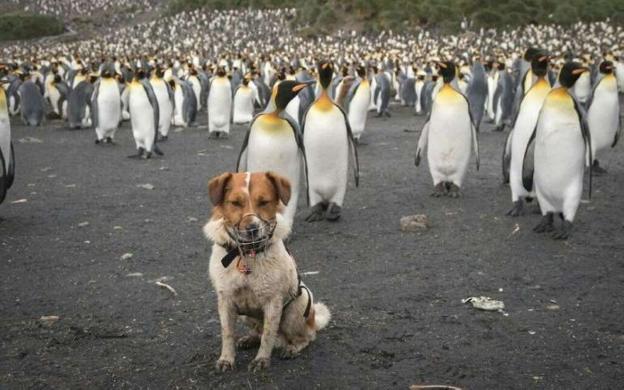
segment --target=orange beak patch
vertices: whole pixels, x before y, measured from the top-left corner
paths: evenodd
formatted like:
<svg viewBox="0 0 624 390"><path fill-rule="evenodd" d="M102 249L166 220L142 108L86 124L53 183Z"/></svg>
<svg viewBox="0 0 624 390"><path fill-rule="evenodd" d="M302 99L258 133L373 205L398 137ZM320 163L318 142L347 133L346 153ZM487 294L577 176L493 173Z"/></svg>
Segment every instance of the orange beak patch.
<svg viewBox="0 0 624 390"><path fill-rule="evenodd" d="M292 89L292 92L298 92L307 86L306 84L299 84L295 85Z"/></svg>
<svg viewBox="0 0 624 390"><path fill-rule="evenodd" d="M588 70L588 69L584 67L582 68L574 69L572 72L573 75L577 75L582 73Z"/></svg>

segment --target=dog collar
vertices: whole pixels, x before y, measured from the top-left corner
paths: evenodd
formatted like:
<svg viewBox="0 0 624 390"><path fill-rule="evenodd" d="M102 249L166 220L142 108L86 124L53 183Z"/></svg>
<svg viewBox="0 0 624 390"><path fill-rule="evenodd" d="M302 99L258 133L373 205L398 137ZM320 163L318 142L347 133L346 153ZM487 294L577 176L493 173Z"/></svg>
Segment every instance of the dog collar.
<svg viewBox="0 0 624 390"><path fill-rule="evenodd" d="M227 268L237 257L254 258L260 253L264 252L267 248L267 246L263 246L262 248L253 248L249 250L245 253L238 247L228 243L226 244L217 244L227 251L226 255L220 260L224 268Z"/></svg>

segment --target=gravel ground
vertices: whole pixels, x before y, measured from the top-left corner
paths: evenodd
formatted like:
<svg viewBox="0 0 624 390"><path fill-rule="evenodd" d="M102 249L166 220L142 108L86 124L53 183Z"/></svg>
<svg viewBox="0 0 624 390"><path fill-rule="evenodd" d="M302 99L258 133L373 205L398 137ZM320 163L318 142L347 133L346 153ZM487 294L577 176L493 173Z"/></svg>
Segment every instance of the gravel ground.
<svg viewBox="0 0 624 390"><path fill-rule="evenodd" d="M418 169L412 165L418 134L403 131L422 128L423 120L407 109L394 107L392 119L371 118L361 148L361 186L349 188L342 220L307 224L299 214L290 246L297 259L307 285L333 312L332 322L297 360L274 360L265 373L251 374L246 368L256 351L239 352L235 372L220 374L213 369L221 347L215 297L206 275L210 248L200 232L211 211L207 193L208 179L234 167L245 128L236 125L229 140L208 140L205 126L173 133L161 147L166 156L144 162L125 158L135 152L128 123L118 133L118 146L95 147L93 130L69 131L58 121L33 130L14 123L13 134L17 159L17 179L0 211L0 388L406 388L412 384L447 384L469 389L556 389L619 388L624 377L624 237L624 215L621 193L624 188L624 158L621 144L602 162L610 173L595 180L594 199L581 205L571 239L563 243L530 231L540 218L537 213L514 219L504 215L511 205L508 188L500 183L500 154L506 133L493 133L486 125L480 136L482 170L469 169L462 199L430 198L432 186L426 163ZM479 311L461 302L463 298L484 295L504 301L505 313ZM399 218L414 214L427 214L432 228L414 234L399 231ZM177 297L154 283L162 279L177 290ZM58 316L58 320L41 321L41 316ZM32 137L42 142L20 142Z"/></svg>

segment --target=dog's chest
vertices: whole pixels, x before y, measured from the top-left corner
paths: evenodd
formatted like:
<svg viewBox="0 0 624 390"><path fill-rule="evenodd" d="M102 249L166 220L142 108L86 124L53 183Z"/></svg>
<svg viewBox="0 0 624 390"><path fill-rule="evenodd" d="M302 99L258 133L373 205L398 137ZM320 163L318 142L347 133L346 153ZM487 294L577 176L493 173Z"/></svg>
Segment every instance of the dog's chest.
<svg viewBox="0 0 624 390"><path fill-rule="evenodd" d="M238 314L240 315L244 315L258 319L263 319L263 307L266 303L266 297L259 297L251 288L243 287L233 291L232 300Z"/></svg>

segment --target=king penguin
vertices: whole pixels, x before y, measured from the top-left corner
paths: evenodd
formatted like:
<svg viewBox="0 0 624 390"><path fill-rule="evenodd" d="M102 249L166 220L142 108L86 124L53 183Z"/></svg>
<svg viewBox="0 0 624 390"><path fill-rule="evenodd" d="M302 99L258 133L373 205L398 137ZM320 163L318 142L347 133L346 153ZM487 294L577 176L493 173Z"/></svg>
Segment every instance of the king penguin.
<svg viewBox="0 0 624 390"><path fill-rule="evenodd" d="M160 115L158 101L150 82L146 78L146 74L143 69L139 69L135 74L133 80L128 86L129 90L128 95L128 104L130 115L133 135L137 149L137 154L128 157L133 158L141 158L150 159L153 151L159 155L163 155L156 143L158 134Z"/></svg>
<svg viewBox="0 0 624 390"><path fill-rule="evenodd" d="M356 67L357 78L353 84L352 84L348 93L348 120L351 127L354 140L359 143L360 138L365 130L368 110L370 104L371 96L370 85L366 73L366 68L362 66Z"/></svg>
<svg viewBox="0 0 624 390"><path fill-rule="evenodd" d="M433 196L438 197L443 195L453 197L461 197L461 189L468 166L472 147L475 151L477 171L479 167L479 156L477 132L471 116L470 106L466 97L451 85L456 76L456 66L451 62L440 62L439 66L443 81L443 85L434 99L430 115L422 131L417 147L415 163L418 167L423 150L428 147L427 154L429 169L433 180L434 188Z"/></svg>
<svg viewBox="0 0 624 390"><path fill-rule="evenodd" d="M174 93L169 83L164 80L164 71L158 66L154 71L149 81L158 102L159 116L158 125L159 141L165 141L168 139L168 135L172 122L175 107L174 106L175 101L174 97Z"/></svg>
<svg viewBox="0 0 624 390"><path fill-rule="evenodd" d="M533 172L523 172L523 165L526 149L536 125L538 116L546 97L550 90L550 86L547 79L549 57L542 52L534 57L531 63L531 71L538 79L524 96L520 104L519 111L512 130L509 135L509 144L504 159L510 158L509 175L513 207L507 214L514 217L524 214L524 199L535 197L532 186L532 177L524 177L528 175L532 176Z"/></svg>
<svg viewBox="0 0 624 390"><path fill-rule="evenodd" d="M14 179L15 163L14 151L11 139L11 132L9 112L8 101L6 92L2 84L0 84L0 204L2 203L8 190L12 185Z"/></svg>
<svg viewBox="0 0 624 390"><path fill-rule="evenodd" d="M524 170L534 170L533 180L543 219L533 230L537 232L553 232L554 239L567 239L580 202L583 189L583 180L586 163L592 162L590 134L581 107L570 91L579 77L588 69L576 62L568 62L562 68L559 75L559 87L552 89L546 97L531 141L525 153ZM561 228L555 231L554 216L556 212L562 220ZM589 195L591 198L591 164L589 178Z"/></svg>
<svg viewBox="0 0 624 390"><path fill-rule="evenodd" d="M597 175L606 173L605 169L599 165L598 157L603 151L609 147L615 147L620 137L622 129L621 123L619 99L618 94L617 80L614 74L614 64L610 61L603 61L599 66L599 72L601 76L594 87L590 100L588 102L588 112L587 119L592 141L592 153L594 158L593 165L593 170Z"/></svg>
<svg viewBox="0 0 624 390"><path fill-rule="evenodd" d="M96 135L96 144L107 143L113 143L115 134L121 120L121 96L118 82L114 76L114 71L109 65L103 69L101 78L95 83L91 106L92 121L92 125L95 129Z"/></svg>
<svg viewBox="0 0 624 390"><path fill-rule="evenodd" d="M350 149L354 159L355 185L359 185L359 166L357 156L357 151L347 116L331 99L328 92L334 71L331 62L321 61L318 66L318 77L321 90L317 99L309 108L303 120L303 141L307 158L309 175L308 179L309 183L308 191L310 203L312 207L306 221L311 222L326 219L330 221L339 220L347 186Z"/></svg>
<svg viewBox="0 0 624 390"><path fill-rule="evenodd" d="M232 94L231 85L224 69L221 67L217 70L216 77L211 81L208 99L208 112L209 138L216 138L221 137L226 138L229 136L232 104Z"/></svg>
<svg viewBox="0 0 624 390"><path fill-rule="evenodd" d="M251 122L253 118L255 95L254 91L250 86L250 80L248 77L244 77L241 83L236 90L234 94L233 111L233 123L238 124L242 124Z"/></svg>
<svg viewBox="0 0 624 390"><path fill-rule="evenodd" d="M284 215L291 224L296 213L300 189L301 173L306 171L306 158L302 138L297 121L286 113L285 109L289 102L302 90L309 84L290 80L283 80L277 85L275 97L275 106L274 110L262 112L254 118L246 135L239 156L237 167L237 171L247 171L251 172L266 171L273 171L287 178L291 184L291 199L287 205Z"/></svg>

